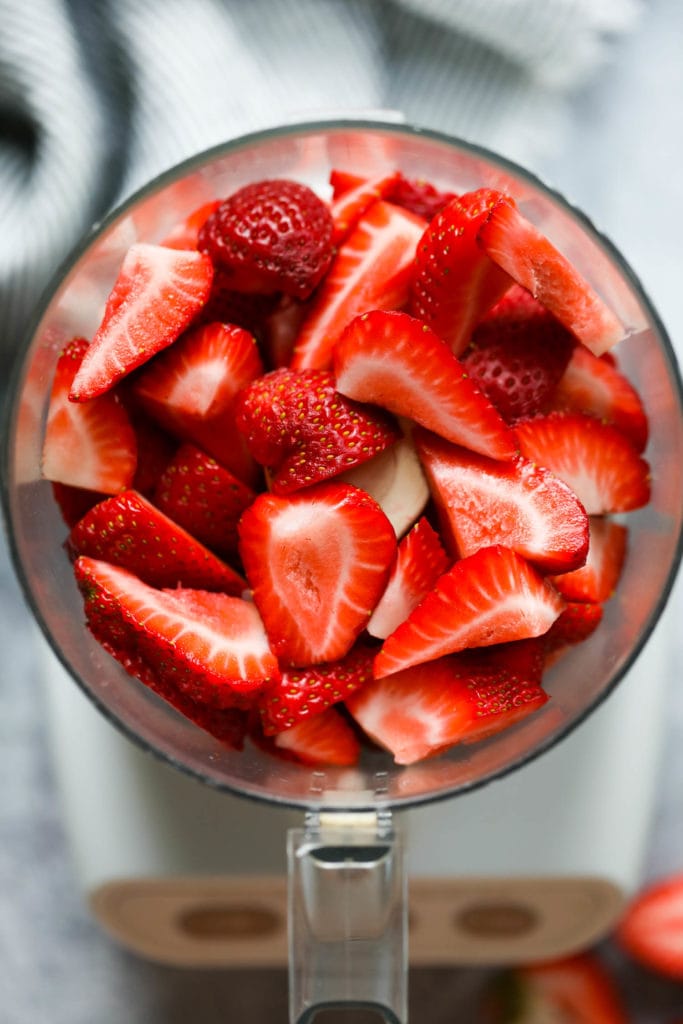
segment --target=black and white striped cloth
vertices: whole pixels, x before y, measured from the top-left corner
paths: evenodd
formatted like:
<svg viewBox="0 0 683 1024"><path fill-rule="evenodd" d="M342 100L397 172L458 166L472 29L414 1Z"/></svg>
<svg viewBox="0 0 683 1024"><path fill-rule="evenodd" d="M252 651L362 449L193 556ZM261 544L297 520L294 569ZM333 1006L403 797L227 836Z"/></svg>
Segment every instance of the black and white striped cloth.
<svg viewBox="0 0 683 1024"><path fill-rule="evenodd" d="M0 0L0 379L5 380L10 359L20 346L30 313L53 271L90 223L145 180L196 151L252 129L307 115L386 108L403 111L409 120L475 140L531 166L561 143L564 98L601 64L609 38L635 26L641 0L109 0Z"/></svg>

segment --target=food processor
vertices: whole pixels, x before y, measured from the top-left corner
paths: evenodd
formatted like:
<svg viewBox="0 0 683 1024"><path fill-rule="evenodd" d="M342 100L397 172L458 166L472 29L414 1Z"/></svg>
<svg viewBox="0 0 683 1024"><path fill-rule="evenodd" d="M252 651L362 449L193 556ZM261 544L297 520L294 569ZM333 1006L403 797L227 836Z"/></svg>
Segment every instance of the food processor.
<svg viewBox="0 0 683 1024"><path fill-rule="evenodd" d="M508 936L518 936L517 955L561 952L562 943L533 931L534 902L525 900L523 862L528 864L527 888L540 892L543 863L557 867L539 904L565 919L564 946L589 941L614 920L635 870L629 816L642 833L661 718L658 696L666 662L665 646L650 638L666 605L680 557L683 508L683 402L675 355L658 317L625 260L582 214L525 170L477 146L414 127L372 120L311 123L258 132L201 154L157 178L95 228L58 276L36 321L15 377L6 438L4 501L11 549L28 602L50 645L53 719L80 723L81 779L90 796L106 740L91 745L104 723L90 724L91 705L63 703L70 674L100 713L157 764L116 736L130 768L139 757L163 780L172 766L190 807L204 806L196 780L208 785L205 833L189 813L187 849L209 844L248 866L256 840L272 855L278 830L287 826L289 871L287 908L290 954L290 1020L295 1024L313 1020L323 1008L341 1005L374 1010L392 1024L406 1021L407 909L402 830L408 831L410 855L429 864L430 874L415 892L436 922L440 904L460 926L460 940L495 957ZM114 662L85 630L82 604L63 545L66 530L40 470L42 438L52 378L59 351L72 336L92 336L126 249L135 241L158 242L190 211L251 181L274 177L299 179L324 194L331 167L373 177L394 169L456 192L486 186L512 193L522 213L543 231L614 310L628 330L618 349L620 365L641 395L651 423L647 457L653 469L651 503L626 518L630 543L621 581L595 634L554 663L543 680L551 700L537 713L487 740L408 767L398 767L382 751L367 749L355 769L315 769L275 758L249 743L241 753L227 748L179 715ZM202 898L177 903L178 889L164 898L191 937L228 939L239 915L229 915L228 865L206 879ZM596 856L605 867L591 876L589 854L577 873L582 886L562 891L563 861L581 862L574 829L555 828L564 808L572 825L581 820L585 843L616 802L622 813ZM254 901L238 867L233 896L241 898L243 934L273 938L272 917ZM123 759L91 805L102 809L139 798L141 790L127 782ZM111 892L98 883L94 911L116 932ZM632 805L613 789L612 762L632 781ZM148 817L160 834L175 801L161 798ZM448 900L429 881L450 872L455 880ZM431 926L436 954L452 934ZM412 933L418 935L421 912L415 909ZM538 800L538 820L525 812ZM495 885L485 884L495 863ZM273 876L266 856L263 875Z"/></svg>

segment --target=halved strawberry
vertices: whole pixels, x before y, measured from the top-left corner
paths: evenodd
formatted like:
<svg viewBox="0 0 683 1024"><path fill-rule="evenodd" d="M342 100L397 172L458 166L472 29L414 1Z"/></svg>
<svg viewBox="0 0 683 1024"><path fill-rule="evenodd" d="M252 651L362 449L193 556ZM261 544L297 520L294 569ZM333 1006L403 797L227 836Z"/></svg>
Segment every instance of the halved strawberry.
<svg viewBox="0 0 683 1024"><path fill-rule="evenodd" d="M533 415L542 410L555 391L566 369L575 346L574 338L551 313L543 312L522 319L514 314L508 318L501 315L484 321L476 327L472 336L472 344L461 357L462 364L469 376L486 395L508 423Z"/></svg>
<svg viewBox="0 0 683 1024"><path fill-rule="evenodd" d="M264 319L260 340L268 369L278 369L289 365L299 331L308 311L309 304L287 296L282 296Z"/></svg>
<svg viewBox="0 0 683 1024"><path fill-rule="evenodd" d="M358 644L342 659L336 662L283 671L281 679L273 683L260 695L258 703L263 731L266 736L288 729L300 721L323 712L329 707L344 700L357 689L372 679L372 662L374 651Z"/></svg>
<svg viewBox="0 0 683 1024"><path fill-rule="evenodd" d="M333 374L324 370L294 370L282 368L257 379L240 393L237 401L235 422L246 440L249 451L258 462L271 469L271 490L280 495L323 481L370 459L392 445L402 435L393 422L382 410L363 407L336 391Z"/></svg>
<svg viewBox="0 0 683 1024"><path fill-rule="evenodd" d="M649 885L637 896L627 909L616 933L618 941L633 958L644 966L678 981L683 981L683 874L674 874Z"/></svg>
<svg viewBox="0 0 683 1024"><path fill-rule="evenodd" d="M362 491L347 484L329 482L286 496L262 493L244 513L239 525L240 551L249 583L275 652L286 665L303 666L333 661L343 658L361 633L386 584L397 547L393 528L375 501Z"/></svg>
<svg viewBox="0 0 683 1024"><path fill-rule="evenodd" d="M515 438L491 403L472 382L446 344L426 325L405 313L376 310L353 318L334 349L334 366L338 391L355 400L376 404L397 414L411 419L453 442L498 459L510 459L516 451Z"/></svg>
<svg viewBox="0 0 683 1024"><path fill-rule="evenodd" d="M260 341L265 337L267 329L267 319L276 308L280 300L280 296L276 294L268 295L238 291L233 287L231 276L220 267L214 269L214 274L208 299L192 323L191 327L219 323L239 326L255 336Z"/></svg>
<svg viewBox="0 0 683 1024"><path fill-rule="evenodd" d="M264 371L255 340L245 329L231 324L214 323L195 328L188 332L141 373L135 385L135 394L148 414L181 440L192 442L212 456L235 475L251 486L259 480L259 471L234 423L235 400L238 392Z"/></svg>
<svg viewBox="0 0 683 1024"><path fill-rule="evenodd" d="M133 407L131 403L128 408L136 438L138 456L136 470L131 487L146 497L151 497L163 472L177 449L177 441L139 408Z"/></svg>
<svg viewBox="0 0 683 1024"><path fill-rule="evenodd" d="M407 303L416 248L425 226L424 221L412 214L381 200L373 204L362 217L348 239L341 245L329 271L317 292L299 335L291 364L294 369L315 368L328 369L332 360L332 351L343 330L354 316L372 309L398 309Z"/></svg>
<svg viewBox="0 0 683 1024"><path fill-rule="evenodd" d="M237 549L237 524L242 513L256 497L255 492L199 448L190 444L181 446L166 467L157 484L154 493L154 502L157 508L202 543L224 557L234 554Z"/></svg>
<svg viewBox="0 0 683 1024"><path fill-rule="evenodd" d="M440 753L461 742L476 742L508 727L544 705L549 698L541 688L542 658L525 656L526 670L520 671L520 660L514 651L515 643L496 648L443 657L424 665L418 665L368 683L346 699L347 708L364 731L376 742L394 755L396 763L406 765Z"/></svg>
<svg viewBox="0 0 683 1024"><path fill-rule="evenodd" d="M458 356L470 341L472 329L486 311L502 296L512 283L510 277L480 249L477 243L477 234L494 204L514 206L514 201L496 190L478 189L455 198L431 221L418 245L413 279L410 312L430 326Z"/></svg>
<svg viewBox="0 0 683 1024"><path fill-rule="evenodd" d="M447 204L457 197L454 192L438 190L432 183L421 178L417 179L409 179L400 174L397 180L388 191L387 198L393 203L419 216L429 222L441 212Z"/></svg>
<svg viewBox="0 0 683 1024"><path fill-rule="evenodd" d="M346 239L361 217L374 202L385 197L387 193L400 177L397 171L376 178L368 179L361 179L353 187L334 197L331 208L331 212L333 223L333 243L336 247Z"/></svg>
<svg viewBox="0 0 683 1024"><path fill-rule="evenodd" d="M113 494L130 486L135 474L138 456L136 438L126 410L114 394L103 395L83 405L70 402L68 397L74 379L88 349L88 341L82 338L75 338L65 346L58 359L50 397L42 455L42 474L48 480L80 489Z"/></svg>
<svg viewBox="0 0 683 1024"><path fill-rule="evenodd" d="M360 752L360 744L352 728L344 719L335 708L329 708L321 713L300 721L291 728L277 734L274 740L275 748L294 756L297 761L314 766L323 765L346 767L357 763Z"/></svg>
<svg viewBox="0 0 683 1024"><path fill-rule="evenodd" d="M641 458L623 433L615 427L601 422L587 414L556 412L516 424L515 431L521 453L527 458L549 469L572 489L590 515L630 511L648 503L650 496L650 470L647 462Z"/></svg>
<svg viewBox="0 0 683 1024"><path fill-rule="evenodd" d="M612 979L594 955L584 953L560 960L520 967L506 973L496 979L486 996L487 1008L486 1020L492 1024L583 1024L628 1024L628 1019Z"/></svg>
<svg viewBox="0 0 683 1024"><path fill-rule="evenodd" d="M487 646L541 635L547 631L563 609L565 603L552 586L541 577L526 560L510 549L497 545L482 549L458 562L438 579L434 588L385 642L375 661L375 676L379 678L471 647Z"/></svg>
<svg viewBox="0 0 683 1024"><path fill-rule="evenodd" d="M508 462L496 461L451 444L432 434L419 430L413 437L438 509L444 540L453 556L467 557L482 547L499 544L513 549L531 561L543 572L561 572L581 567L586 559L589 541L588 517L579 500L566 484L548 470L520 456Z"/></svg>
<svg viewBox="0 0 683 1024"><path fill-rule="evenodd" d="M69 397L73 402L82 402L108 391L115 383L175 341L190 323L208 298L213 274L213 267L208 257L195 251L177 250L138 242L128 250L113 289L107 300L103 319L85 355L73 382Z"/></svg>
<svg viewBox="0 0 683 1024"><path fill-rule="evenodd" d="M230 594L241 594L246 582L230 567L135 491L125 491L94 506L73 529L69 535L68 546L71 553L105 561L129 570L145 582L156 587L182 586L209 591L224 591Z"/></svg>
<svg viewBox="0 0 683 1024"><path fill-rule="evenodd" d="M601 604L584 602L568 602L563 610L544 637L546 651L552 652L564 646L583 642L596 630L603 618L603 609Z"/></svg>
<svg viewBox="0 0 683 1024"><path fill-rule="evenodd" d="M497 302L484 314L479 323L486 324L492 321L499 321L506 322L533 319L538 316L547 316L549 312L527 289L514 282Z"/></svg>
<svg viewBox="0 0 683 1024"><path fill-rule="evenodd" d="M510 203L498 202L491 209L487 217L479 229L478 240L484 252L520 285L525 288L549 310L585 345L597 356L606 351L624 337L625 329L617 317L571 264L541 232Z"/></svg>
<svg viewBox="0 0 683 1024"><path fill-rule="evenodd" d="M95 505L107 498L107 494L74 487L56 482L51 482L51 488L54 499L58 506L64 523L71 528Z"/></svg>
<svg viewBox="0 0 683 1024"><path fill-rule="evenodd" d="M182 221L173 228L160 244L166 247L185 250L197 249L199 231L210 214L214 212L220 204L220 200L210 200L194 210Z"/></svg>
<svg viewBox="0 0 683 1024"><path fill-rule="evenodd" d="M333 223L329 208L308 186L290 180L276 179L257 182L242 187L222 202L203 224L199 232L199 249L209 254L214 263L231 276L233 288L241 291L271 293L281 291L299 298L307 298L326 273L333 255L332 238Z"/></svg>
<svg viewBox="0 0 683 1024"><path fill-rule="evenodd" d="M555 576L552 581L560 593L569 601L578 601L602 603L611 598L615 590L625 561L629 528L606 517L590 516L589 521L589 549L585 565L574 571Z"/></svg>
<svg viewBox="0 0 683 1024"><path fill-rule="evenodd" d="M76 580L83 595L87 623L93 634L127 668L149 685L148 673L163 685L183 694L192 700L215 707L244 707L264 687L280 675L277 661L270 649L258 611L251 602L224 594L181 588L159 590L144 583L130 571L83 555L74 564Z"/></svg>
<svg viewBox="0 0 683 1024"><path fill-rule="evenodd" d="M642 452L647 444L648 432L648 422L641 399L636 390L614 364L605 359L595 356L584 346L576 346L566 369L551 399L550 406L555 409L578 411L589 413L604 421L612 423L628 437L638 452Z"/></svg>
<svg viewBox="0 0 683 1024"><path fill-rule="evenodd" d="M387 585L367 625L367 631L373 636L384 639L396 629L434 586L438 578L447 570L450 561L442 546L438 535L423 516L398 545L397 556Z"/></svg>

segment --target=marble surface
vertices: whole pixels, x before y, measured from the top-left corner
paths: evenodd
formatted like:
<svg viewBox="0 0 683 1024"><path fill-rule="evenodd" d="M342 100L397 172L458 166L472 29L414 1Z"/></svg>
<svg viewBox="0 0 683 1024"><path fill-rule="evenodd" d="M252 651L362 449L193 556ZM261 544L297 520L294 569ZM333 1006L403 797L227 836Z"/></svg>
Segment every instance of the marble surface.
<svg viewBox="0 0 683 1024"><path fill-rule="evenodd" d="M284 972L218 972L180 971L148 964L123 953L98 931L86 913L75 880L61 818L47 743L40 688L27 618L4 545L0 544L0 776L3 780L0 819L0 1021L9 1024L180 1024L190 1020L197 1024L285 1022L286 988ZM639 30L619 45L611 65L573 100L569 138L561 156L541 168L546 178L586 210L627 255L658 308L678 350L683 355L683 307L680 302L681 238L683 231L683 134L678 130L683 93L683 5L674 0L647 3ZM656 813L649 841L646 875L653 878L683 867L683 695L683 639L670 664L668 732L662 757ZM412 975L411 1020L439 1024L459 1020L476 1021L475 998L484 976L477 971L419 971ZM602 951L617 972L635 1024L672 1024L683 1012L683 992L628 965L608 943ZM671 599L683 610L680 581Z"/></svg>

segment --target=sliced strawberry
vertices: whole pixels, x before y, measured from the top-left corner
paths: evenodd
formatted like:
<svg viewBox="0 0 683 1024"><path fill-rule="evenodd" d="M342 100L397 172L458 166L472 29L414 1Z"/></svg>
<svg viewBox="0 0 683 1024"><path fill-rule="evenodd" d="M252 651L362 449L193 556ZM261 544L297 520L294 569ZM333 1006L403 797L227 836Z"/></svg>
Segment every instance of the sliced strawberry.
<svg viewBox="0 0 683 1024"><path fill-rule="evenodd" d="M397 555L387 586L367 625L368 632L373 636L384 639L396 629L434 586L437 580L447 569L450 561L441 544L439 537L425 518L421 518L398 546Z"/></svg>
<svg viewBox="0 0 683 1024"><path fill-rule="evenodd" d="M650 496L650 470L647 462L641 458L623 433L613 426L605 424L586 414L557 412L520 423L515 428L520 450L525 457L547 468L571 487L590 515L630 511L648 503Z"/></svg>
<svg viewBox="0 0 683 1024"><path fill-rule="evenodd" d="M255 336L260 341L266 336L268 316L276 309L281 296L237 291L232 285L232 277L219 266L215 269L210 292L207 301L193 321L192 326L196 327L209 324L221 323L239 326Z"/></svg>
<svg viewBox="0 0 683 1024"><path fill-rule="evenodd" d="M486 324L492 321L501 321L506 322L532 319L540 315L548 315L549 311L526 289L513 282L510 287L504 294L484 315L480 320L480 324Z"/></svg>
<svg viewBox="0 0 683 1024"><path fill-rule="evenodd" d="M203 204L198 208L194 210L181 222L173 228L160 244L166 247L184 250L198 249L198 237L200 229L210 214L214 212L220 204L220 200L212 200Z"/></svg>
<svg viewBox="0 0 683 1024"><path fill-rule="evenodd" d="M258 481L259 472L234 421L235 400L238 392L264 371L255 340L245 329L227 324L215 323L196 328L188 332L170 349L157 358L139 377L135 385L135 394L149 415L181 440L192 442L212 456L235 475L251 486Z"/></svg>
<svg viewBox="0 0 683 1024"><path fill-rule="evenodd" d="M229 557L237 551L237 524L242 513L256 497L255 492L199 448L188 444L181 446L160 477L154 492L154 502L157 508L202 543L224 557Z"/></svg>
<svg viewBox="0 0 683 1024"><path fill-rule="evenodd" d="M603 618L602 604L581 602L568 602L562 612L545 635L544 639L547 651L552 652L565 646L583 642L596 630Z"/></svg>
<svg viewBox="0 0 683 1024"><path fill-rule="evenodd" d="M442 533L453 556L467 557L483 547L500 544L513 549L531 561L543 572L568 571L583 565L587 556L589 540L588 517L579 500L566 484L546 469L520 456L508 462L500 462L471 452L424 431L415 431L414 439L443 525Z"/></svg>
<svg viewBox="0 0 683 1024"><path fill-rule="evenodd" d="M679 981L683 981L683 874L675 874L646 887L627 909L617 931L617 939L626 951L638 962L654 971Z"/></svg>
<svg viewBox="0 0 683 1024"><path fill-rule="evenodd" d="M335 661L345 656L362 630L386 585L396 549L395 533L383 512L370 496L348 484L324 483L285 497L262 493L243 515L239 526L240 550L247 577L275 652L285 664L299 666Z"/></svg>
<svg viewBox="0 0 683 1024"><path fill-rule="evenodd" d="M523 319L514 314L509 318L499 315L484 321L476 327L472 337L472 344L461 358L463 366L470 377L487 396L508 424L532 415L542 410L555 391L566 369L575 346L574 337L551 314L544 311Z"/></svg>
<svg viewBox="0 0 683 1024"><path fill-rule="evenodd" d="M270 649L257 609L251 602L224 594L182 588L158 590L145 584L127 570L89 557L79 557L73 565L77 582L83 595L87 623L93 634L127 668L149 685L148 674L164 686L195 701L215 707L243 707L263 688L279 676L278 664Z"/></svg>
<svg viewBox="0 0 683 1024"><path fill-rule="evenodd" d="M648 421L639 395L617 367L604 358L599 358L582 346L576 346L568 365L555 391L550 404L552 408L589 413L606 422L612 423L628 437L638 452L642 452L647 444L648 432Z"/></svg>
<svg viewBox="0 0 683 1024"><path fill-rule="evenodd" d="M42 455L42 474L48 480L81 489L112 494L131 485L136 469L137 459L137 443L127 412L117 397L111 394L101 396L84 405L71 403L68 398L72 384L88 349L88 341L78 337L66 345L58 359L51 392Z"/></svg>
<svg viewBox="0 0 683 1024"><path fill-rule="evenodd" d="M392 420L380 410L366 408L338 393L332 373L322 370L297 371L283 368L259 378L241 392L236 404L236 423L245 438L250 452L257 461L272 470L271 488L275 493L282 494L315 484L370 459L394 443L401 435Z"/></svg>
<svg viewBox="0 0 683 1024"><path fill-rule="evenodd" d="M431 183L423 179L409 179L400 174L398 179L388 192L387 197L391 202L417 215L429 222L441 212L447 204L457 197L454 193L449 191L445 192L438 189Z"/></svg>
<svg viewBox="0 0 683 1024"><path fill-rule="evenodd" d="M528 671L520 671L517 655L508 652L515 644L441 658L424 665L418 665L368 683L347 699L347 707L362 729L376 742L394 755L396 763L406 765L440 753L461 742L476 742L513 724L545 704L548 698L540 686L542 659L534 657Z"/></svg>
<svg viewBox="0 0 683 1024"><path fill-rule="evenodd" d="M199 232L199 249L209 254L214 263L231 276L233 288L242 291L262 292L267 294L281 291L299 298L307 298L327 272L333 254L332 239L333 225L329 207L307 186L290 180L268 180L245 185L223 201L204 223Z"/></svg>
<svg viewBox="0 0 683 1024"><path fill-rule="evenodd" d="M334 198L331 208L331 213L334 225L333 234L333 244L337 246L346 239L361 217L374 202L385 197L392 187L399 179L398 171L377 178L369 179L360 179L358 183Z"/></svg>
<svg viewBox="0 0 683 1024"><path fill-rule="evenodd" d="M356 188L369 180L368 178L354 173L342 170L338 168L334 168L330 171L329 182L333 191L333 200L335 200L344 194Z"/></svg>
<svg viewBox="0 0 683 1024"><path fill-rule="evenodd" d="M54 499L58 506L64 523L71 528L95 505L106 499L108 495L102 493L74 487L56 482L51 482L51 488Z"/></svg>
<svg viewBox="0 0 683 1024"><path fill-rule="evenodd" d="M177 449L177 441L139 409L130 409L131 420L136 437L138 456L136 470L131 487L147 497L151 497L163 472Z"/></svg>
<svg viewBox="0 0 683 1024"><path fill-rule="evenodd" d="M285 367L290 363L298 334L309 307L308 303L299 301L288 296L283 296L266 316L263 325L263 330L260 338L268 367L274 369Z"/></svg>
<svg viewBox="0 0 683 1024"><path fill-rule="evenodd" d="M408 299L415 251L426 224L420 218L384 201L378 201L369 208L338 252L328 274L318 290L298 338L291 364L293 368L328 368L331 364L333 348L345 327L354 316L372 309L396 309L405 305Z"/></svg>
<svg viewBox="0 0 683 1024"><path fill-rule="evenodd" d="M469 647L487 646L541 635L547 631L563 609L564 602L551 585L541 578L526 560L510 549L498 545L482 549L457 563L438 580L434 588L385 642L375 661L375 676L379 678Z"/></svg>
<svg viewBox="0 0 683 1024"><path fill-rule="evenodd" d="M487 996L488 1010L487 1020L492 1024L592 1024L628 1024L628 1020L612 980L595 956L584 953L567 958L518 968L497 978Z"/></svg>
<svg viewBox="0 0 683 1024"><path fill-rule="evenodd" d="M344 700L357 689L372 679L372 663L374 651L362 646L356 646L340 661L297 669L284 670L280 680L273 683L260 695L259 706L263 731L266 737L290 728L298 722L324 711L329 707Z"/></svg>
<svg viewBox="0 0 683 1024"><path fill-rule="evenodd" d="M589 521L589 548L586 563L582 568L553 577L553 582L560 593L569 601L578 601L602 603L611 598L619 580L625 559L628 539L628 528L608 518L595 516L590 516Z"/></svg>
<svg viewBox="0 0 683 1024"><path fill-rule="evenodd" d="M402 312L387 312L376 310L354 318L344 332L334 351L334 365L338 391L353 399L376 404L401 416L407 417L454 442L495 458L512 458L516 449L515 438L491 403L468 378L461 364L436 334L420 321Z"/></svg>
<svg viewBox="0 0 683 1024"><path fill-rule="evenodd" d="M240 594L245 586L244 580L231 568L135 491L125 491L94 506L73 529L69 536L68 545L71 553L109 562L127 569L151 586L162 587L182 586L209 591L224 591L231 594Z"/></svg>
<svg viewBox="0 0 683 1024"><path fill-rule="evenodd" d="M512 282L509 276L483 252L477 243L477 234L494 204L514 206L514 201L496 190L480 189L453 199L430 223L417 247L410 311L430 326L458 356L470 341L472 329L490 307L506 292Z"/></svg>
<svg viewBox="0 0 683 1024"><path fill-rule="evenodd" d="M275 748L294 756L300 762L314 766L325 765L344 767L356 764L360 753L360 744L352 728L334 708L329 708L321 713L300 721L291 728L277 734L274 740Z"/></svg>
<svg viewBox="0 0 683 1024"><path fill-rule="evenodd" d="M175 341L202 307L209 295L213 273L211 262L208 257L195 251L177 250L138 242L128 250L113 289L107 301L103 319L85 355L71 387L70 399L75 402L82 402L108 391L115 383Z"/></svg>
<svg viewBox="0 0 683 1024"><path fill-rule="evenodd" d="M606 351L623 338L625 331L620 321L572 265L536 227L519 213L515 206L503 201L493 206L479 230L479 242L484 252L518 283L529 291L549 310L585 345L597 356Z"/></svg>

